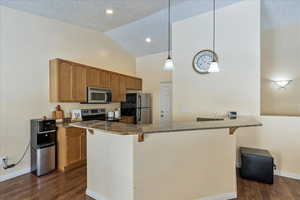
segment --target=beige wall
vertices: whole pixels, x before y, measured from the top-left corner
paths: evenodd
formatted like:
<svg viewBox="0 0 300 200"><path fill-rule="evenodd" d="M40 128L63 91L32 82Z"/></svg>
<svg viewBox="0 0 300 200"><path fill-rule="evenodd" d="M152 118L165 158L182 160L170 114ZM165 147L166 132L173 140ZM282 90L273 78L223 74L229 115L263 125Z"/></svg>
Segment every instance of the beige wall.
<svg viewBox="0 0 300 200"><path fill-rule="evenodd" d="M241 146L256 147L270 150L275 159L278 171L283 174L281 175L289 176L300 179L300 136L299 132L300 128L300 118L298 117L269 116L262 116L261 119L263 126L258 128L241 129L236 132L239 135L238 140L238 145Z"/></svg>
<svg viewBox="0 0 300 200"><path fill-rule="evenodd" d="M298 38L300 34L300 25L294 24L262 32L262 60L261 58L262 66L261 73L262 77L261 100L261 112L265 115L289 115L300 116L300 94L299 90L300 86L300 70L299 66L300 60L300 41ZM294 80L284 89L280 89L273 81L277 80Z"/></svg>
<svg viewBox="0 0 300 200"><path fill-rule="evenodd" d="M3 119L4 113L5 112L2 112L4 108L4 106L2 102L3 94L1 86L4 84L3 79L3 75L2 58L2 54L3 50L2 45L2 33L1 29L2 25L2 8L0 5L0 141L1 141L3 141L3 136L1 127L5 126L4 125ZM1 142L0 143L0 158L2 155L3 150L4 152L4 147L5 146L1 145Z"/></svg>
<svg viewBox="0 0 300 200"><path fill-rule="evenodd" d="M173 52L175 65L176 67L173 73L173 93L174 101L173 108L175 120L195 120L197 116L205 114L223 114L228 111L236 111L240 114L244 114L259 115L260 100L260 95L258 91L260 90L260 0L245 0L227 7L217 10L216 19L216 50L219 56L219 64L221 72L212 74L202 75L195 72L192 66L192 61L194 56L199 50L212 48L212 13L207 13L178 22L173 25Z"/></svg>
<svg viewBox="0 0 300 200"><path fill-rule="evenodd" d="M166 81L172 81L172 71L167 71L163 70L164 63L166 58L167 58L167 54L168 53L164 52L163 53L155 54L142 57L138 57L136 60L136 72L137 76L143 78L143 91L152 94L153 102L153 119L154 123L159 122L160 118L160 98L159 100L160 92L160 83Z"/></svg>
<svg viewBox="0 0 300 200"><path fill-rule="evenodd" d="M1 35L2 46L5 51L1 51L2 60L1 73L3 76L1 80L1 125L0 156L7 155L12 162L20 157L29 141L30 130L29 120L33 118L38 118L44 115L48 116L57 104L48 102L48 60L57 57L71 60L90 65L102 67L110 70L131 75L135 75L135 58L128 53L102 33L38 16L36 16L0 6L2 11L1 18L2 18ZM29 167L29 154L27 154L26 160L19 167L6 171L0 170L0 175L20 169ZM72 108L82 108L83 106L79 104L61 104L66 113ZM114 104L109 106L103 106L109 109L120 106L118 104ZM95 105L83 107L100 107Z"/></svg>

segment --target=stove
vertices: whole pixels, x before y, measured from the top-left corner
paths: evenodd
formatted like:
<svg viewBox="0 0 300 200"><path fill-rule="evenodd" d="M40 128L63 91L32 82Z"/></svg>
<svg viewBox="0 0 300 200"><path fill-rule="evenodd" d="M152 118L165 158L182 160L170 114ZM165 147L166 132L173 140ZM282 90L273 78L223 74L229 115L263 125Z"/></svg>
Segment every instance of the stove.
<svg viewBox="0 0 300 200"><path fill-rule="evenodd" d="M81 109L82 120L84 121L95 120L101 120L105 121L106 119L106 109Z"/></svg>

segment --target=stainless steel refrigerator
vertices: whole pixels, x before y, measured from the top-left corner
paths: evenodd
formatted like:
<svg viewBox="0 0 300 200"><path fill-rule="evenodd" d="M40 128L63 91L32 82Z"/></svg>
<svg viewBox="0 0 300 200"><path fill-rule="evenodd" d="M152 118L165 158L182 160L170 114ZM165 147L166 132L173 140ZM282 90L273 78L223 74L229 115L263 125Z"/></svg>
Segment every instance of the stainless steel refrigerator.
<svg viewBox="0 0 300 200"><path fill-rule="evenodd" d="M121 105L121 114L125 116L134 116L136 125L137 124L151 124L152 122L152 99L151 94L145 93L130 93L126 94L126 102L122 102Z"/></svg>

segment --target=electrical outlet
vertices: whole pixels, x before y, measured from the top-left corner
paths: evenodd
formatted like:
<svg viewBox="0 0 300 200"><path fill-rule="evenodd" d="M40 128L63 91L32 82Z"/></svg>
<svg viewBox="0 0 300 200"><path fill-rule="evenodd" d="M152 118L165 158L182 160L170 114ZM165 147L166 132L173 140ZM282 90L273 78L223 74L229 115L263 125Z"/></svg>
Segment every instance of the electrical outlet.
<svg viewBox="0 0 300 200"><path fill-rule="evenodd" d="M0 156L0 166L4 165L3 160L6 159L6 160L9 159L5 156Z"/></svg>

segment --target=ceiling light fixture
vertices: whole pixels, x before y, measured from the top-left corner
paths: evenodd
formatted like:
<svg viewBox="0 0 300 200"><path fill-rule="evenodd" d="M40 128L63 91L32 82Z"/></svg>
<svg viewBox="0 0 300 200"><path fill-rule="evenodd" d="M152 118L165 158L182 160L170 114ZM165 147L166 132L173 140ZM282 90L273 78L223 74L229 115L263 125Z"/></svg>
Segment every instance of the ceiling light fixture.
<svg viewBox="0 0 300 200"><path fill-rule="evenodd" d="M164 69L165 70L172 70L174 69L174 65L171 54L171 44L172 40L171 27L172 29L171 24L171 0L168 0L168 57L165 62Z"/></svg>
<svg viewBox="0 0 300 200"><path fill-rule="evenodd" d="M151 43L152 41L153 40L149 37L148 37L144 40L148 43Z"/></svg>
<svg viewBox="0 0 300 200"><path fill-rule="evenodd" d="M110 14L110 15L114 13L115 12L111 9L106 9L105 13L106 11L106 14Z"/></svg>
<svg viewBox="0 0 300 200"><path fill-rule="evenodd" d="M210 65L208 72L211 73L219 72L220 71L218 63L218 57L215 51L215 46L216 30L215 32L216 28L216 0L213 0L213 50L214 54L213 55L213 59Z"/></svg>

